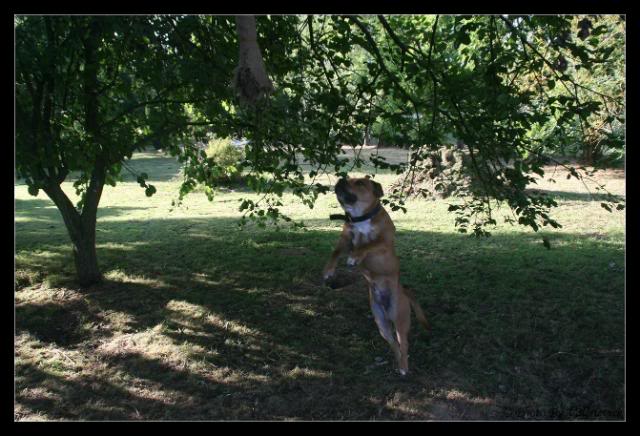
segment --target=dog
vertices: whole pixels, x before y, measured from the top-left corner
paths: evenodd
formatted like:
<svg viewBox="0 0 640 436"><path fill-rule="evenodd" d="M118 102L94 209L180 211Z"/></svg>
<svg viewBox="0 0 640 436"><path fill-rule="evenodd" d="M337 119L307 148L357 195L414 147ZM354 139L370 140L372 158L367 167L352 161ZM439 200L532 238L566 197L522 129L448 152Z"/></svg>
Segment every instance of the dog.
<svg viewBox="0 0 640 436"><path fill-rule="evenodd" d="M412 306L418 320L425 329L430 329L423 311L411 290L401 285L399 279L399 260L395 252L395 226L380 201L383 194L382 185L366 177L364 178L341 178L335 186L335 194L346 215L332 215L330 219L344 219L345 221L340 238L330 258L323 271L323 278L326 284L334 277L338 259L343 253L348 253L347 266L356 266L368 283L370 306L380 334L389 344L395 356L399 372L403 376L408 375L408 334L410 327ZM395 335L392 329L392 322L395 328Z"/></svg>

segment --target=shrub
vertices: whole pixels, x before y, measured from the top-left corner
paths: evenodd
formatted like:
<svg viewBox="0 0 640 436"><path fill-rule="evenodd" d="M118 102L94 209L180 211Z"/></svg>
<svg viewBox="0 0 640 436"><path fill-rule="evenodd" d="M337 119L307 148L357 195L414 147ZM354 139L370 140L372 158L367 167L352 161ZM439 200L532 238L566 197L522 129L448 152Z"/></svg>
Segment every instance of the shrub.
<svg viewBox="0 0 640 436"><path fill-rule="evenodd" d="M222 167L223 172L218 178L218 183L233 182L240 182L242 179L242 173L241 162L245 157L243 149L238 148L231 143L231 139L227 138L218 138L214 137L208 141L206 152L207 157L214 159L215 162Z"/></svg>
<svg viewBox="0 0 640 436"><path fill-rule="evenodd" d="M244 157L244 152L240 149L233 146L229 138L214 138L208 140L208 144L206 152L208 157L213 158L218 163L223 166L228 166L237 165Z"/></svg>

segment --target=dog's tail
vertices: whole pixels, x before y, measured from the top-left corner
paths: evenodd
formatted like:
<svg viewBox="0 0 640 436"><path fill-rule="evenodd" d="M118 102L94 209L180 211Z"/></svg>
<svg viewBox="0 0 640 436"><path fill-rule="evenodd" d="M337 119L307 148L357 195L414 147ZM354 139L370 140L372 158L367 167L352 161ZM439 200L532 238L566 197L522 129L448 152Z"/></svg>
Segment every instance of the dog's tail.
<svg viewBox="0 0 640 436"><path fill-rule="evenodd" d="M401 285L401 288L405 295L409 298L410 302L415 314L418 321L427 331L430 331L430 326L422 309L420 305L417 301L414 293L411 289Z"/></svg>

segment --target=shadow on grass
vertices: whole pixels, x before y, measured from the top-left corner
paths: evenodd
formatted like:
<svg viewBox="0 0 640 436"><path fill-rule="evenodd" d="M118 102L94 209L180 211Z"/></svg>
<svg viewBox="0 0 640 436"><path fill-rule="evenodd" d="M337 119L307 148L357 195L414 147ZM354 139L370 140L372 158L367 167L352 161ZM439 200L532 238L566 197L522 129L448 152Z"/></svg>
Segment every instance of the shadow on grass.
<svg viewBox="0 0 640 436"><path fill-rule="evenodd" d="M86 339L82 335L80 329L81 320L90 312L85 304L81 302L68 303L63 305L49 302L48 303L33 305L28 304L16 307L16 315L17 325L20 329L29 331L32 336L41 341L54 343L61 346L73 346Z"/></svg>
<svg viewBox="0 0 640 436"><path fill-rule="evenodd" d="M530 191L538 193L560 200L579 201L587 202L590 201L597 201L599 202L607 200L607 196L603 194L584 192L574 192L560 191L550 190L536 189Z"/></svg>
<svg viewBox="0 0 640 436"><path fill-rule="evenodd" d="M47 199L39 199L35 198L30 200L15 199L15 216L19 218L26 218L33 221L46 222L52 225L61 221L60 216L60 212L51 200ZM110 217L124 215L134 210L138 210L147 209L144 207L117 206L109 206L107 207L100 207L98 213L98 218Z"/></svg>
<svg viewBox="0 0 640 436"><path fill-rule="evenodd" d="M16 331L38 341L42 348L54 345L85 354L93 366L57 377L30 363L17 366L16 403L54 419L486 419L623 419L624 402L624 272L615 266L624 264L624 247L619 243L569 234L554 235L552 250L544 250L537 235L515 233L477 240L462 235L412 231L397 233L403 282L415 289L433 328L429 336L415 323L410 335L412 375L406 381L393 373L393 359L369 315L367 291L362 279L338 290L323 288L318 277L339 232L301 231L237 230L236 220L212 218L116 222L104 221L99 224L98 257L108 280L86 291L75 288L72 279L59 285L80 293L83 302L72 305L23 301L16 306ZM19 256L18 269L73 274L69 243L48 244L46 252ZM19 253L42 240L41 227L63 224L36 209L34 223L16 223L16 245ZM51 394L60 401L40 399L31 390L49 379ZM27 352L19 347L16 355L23 360Z"/></svg>

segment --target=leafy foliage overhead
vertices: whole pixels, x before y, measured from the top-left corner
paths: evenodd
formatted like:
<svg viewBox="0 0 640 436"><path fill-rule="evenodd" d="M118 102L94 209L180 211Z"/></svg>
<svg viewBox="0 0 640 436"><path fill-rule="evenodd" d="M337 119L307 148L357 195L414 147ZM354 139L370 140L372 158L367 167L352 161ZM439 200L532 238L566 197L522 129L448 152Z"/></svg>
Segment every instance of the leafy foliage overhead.
<svg viewBox="0 0 640 436"><path fill-rule="evenodd" d="M374 155L371 164L401 173L419 172L423 156L454 137L468 146L473 171L482 184L473 197L451 206L459 230L482 234L496 222L491 210L505 202L514 213L513 221L537 230L542 225L560 226L548 213L555 203L551 198L525 189L550 161L547 156L564 151L568 144L591 144L591 156L624 149L622 130L624 119L624 21L614 16L261 16L257 18L257 37L274 93L252 105L242 104L231 86L238 63L238 40L233 17L215 16L72 17L16 17L16 160L18 177L25 177L31 192L63 181L72 170L80 172L75 186L82 195L80 210L93 177L103 172L106 183L115 184L133 151L151 143L161 144L185 162L181 197L203 183L211 197L225 169L189 142L212 133L219 137L239 136L249 140L241 168L249 186L262 195L260 200L244 199L240 210L262 223L280 218L281 195L288 189L311 207L318 196L331 188L320 181L319 175L343 176L364 163L359 157L352 163L344 155L343 145L361 144L364 132L372 132L387 144L411 147L410 160L395 166ZM404 208L401 186L386 199L393 209ZM155 191L142 174L137 177L149 196ZM618 198L609 195L607 207L623 207ZM573 167L570 174L582 180L590 175Z"/></svg>
<svg viewBox="0 0 640 436"><path fill-rule="evenodd" d="M257 20L259 40L276 92L256 106L238 105L231 118L232 130L250 140L245 163L253 189L266 195L258 202L245 200L241 207L250 216L263 220L279 217L280 195L288 188L311 207L317 195L327 192L331 187L315 181L319 174L342 176L365 163L358 158L351 164L344 156L343 145L362 144L363 134L371 129L388 144L409 146L412 154L407 164L391 165L378 156L371 157L371 164L401 173L417 172L426 154L453 137L467 145L471 155L472 169L482 186L471 198L451 207L460 231L472 230L476 235L487 234L486 227L496 224L492 209L505 202L515 214L509 220L538 230L542 225L561 226L548 213L556 204L551 197L525 189L552 159L572 139L586 144L604 121L623 123L624 77L620 74L624 23L617 17L525 16L318 16L261 17ZM402 185L386 200L394 210L403 207ZM611 128L604 141L618 149L624 145ZM582 169L570 167L570 174L580 180L591 176ZM623 207L619 198L609 195L606 205ZM311 168L310 179L304 179L304 170ZM552 133L538 134L542 125Z"/></svg>

